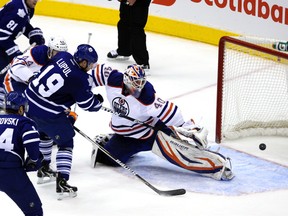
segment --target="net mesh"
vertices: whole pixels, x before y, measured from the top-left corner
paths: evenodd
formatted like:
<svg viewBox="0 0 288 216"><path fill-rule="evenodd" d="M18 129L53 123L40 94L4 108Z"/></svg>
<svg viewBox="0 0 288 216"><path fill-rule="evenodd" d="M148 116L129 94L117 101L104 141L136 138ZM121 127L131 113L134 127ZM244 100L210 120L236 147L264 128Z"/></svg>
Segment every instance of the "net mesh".
<svg viewBox="0 0 288 216"><path fill-rule="evenodd" d="M222 130L221 138L236 139L234 138L256 135L275 135L288 136L288 55L277 55L272 47L277 41L272 39L268 39L245 37L235 37L236 41L225 41L223 52L223 68L221 68L222 80L222 107L221 132ZM264 47L274 51L270 52L260 47ZM243 41L253 44L250 46L246 42L243 47Z"/></svg>

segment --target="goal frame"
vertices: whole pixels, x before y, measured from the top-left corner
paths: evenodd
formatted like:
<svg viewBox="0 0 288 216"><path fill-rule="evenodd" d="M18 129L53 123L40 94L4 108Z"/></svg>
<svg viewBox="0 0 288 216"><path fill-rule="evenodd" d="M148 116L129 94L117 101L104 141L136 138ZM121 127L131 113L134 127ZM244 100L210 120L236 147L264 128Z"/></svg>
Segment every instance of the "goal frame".
<svg viewBox="0 0 288 216"><path fill-rule="evenodd" d="M281 58L286 59L288 60L288 54L286 53L271 49L245 41L235 38L237 37L235 37L225 36L221 37L218 45L218 69L217 86L216 119L216 120L215 142L220 144L223 140L222 133L222 115L223 107L222 109L223 92L223 88L224 66L224 60L225 46L226 42L242 46L245 48L253 50L256 52L259 52L271 55L277 58Z"/></svg>

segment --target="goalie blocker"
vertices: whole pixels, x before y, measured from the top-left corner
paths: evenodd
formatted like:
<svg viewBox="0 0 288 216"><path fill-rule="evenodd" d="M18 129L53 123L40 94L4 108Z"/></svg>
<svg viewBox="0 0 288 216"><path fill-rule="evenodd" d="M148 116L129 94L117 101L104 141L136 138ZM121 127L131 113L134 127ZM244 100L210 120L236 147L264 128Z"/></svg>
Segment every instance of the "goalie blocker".
<svg viewBox="0 0 288 216"><path fill-rule="evenodd" d="M224 156L217 152L212 151L207 149L199 148L195 142L191 138L183 136L182 133L177 132L177 127L171 127L175 135L175 137L170 136L161 131L158 132L152 148L152 152L163 159L177 166L185 169L199 174L203 176L210 177L216 180L225 180L225 181L233 179L234 177L232 170L230 159ZM95 142L103 146L109 141L113 134L109 134L107 135L99 135L95 137ZM91 158L91 166L94 167L96 166L96 159L98 148L95 144L93 146Z"/></svg>

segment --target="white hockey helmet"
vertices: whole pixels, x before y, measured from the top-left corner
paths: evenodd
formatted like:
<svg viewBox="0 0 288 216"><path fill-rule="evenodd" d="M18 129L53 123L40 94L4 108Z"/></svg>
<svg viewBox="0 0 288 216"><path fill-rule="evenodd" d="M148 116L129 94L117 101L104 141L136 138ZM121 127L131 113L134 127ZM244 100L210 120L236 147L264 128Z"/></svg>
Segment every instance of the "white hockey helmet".
<svg viewBox="0 0 288 216"><path fill-rule="evenodd" d="M146 77L145 72L141 65L134 64L128 66L124 73L123 80L123 81L125 85L129 91L130 94L136 98L138 98L140 95L142 90L146 83Z"/></svg>
<svg viewBox="0 0 288 216"><path fill-rule="evenodd" d="M68 51L68 47L66 41L63 37L59 36L53 36L51 37L50 37L48 42L48 46L51 50L60 51Z"/></svg>

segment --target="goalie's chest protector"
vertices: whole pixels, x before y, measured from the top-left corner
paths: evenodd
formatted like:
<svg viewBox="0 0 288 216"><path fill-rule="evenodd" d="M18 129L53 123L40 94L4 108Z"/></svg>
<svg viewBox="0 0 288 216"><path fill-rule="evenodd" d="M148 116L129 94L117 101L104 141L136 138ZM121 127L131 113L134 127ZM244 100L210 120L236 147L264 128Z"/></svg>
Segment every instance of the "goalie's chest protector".
<svg viewBox="0 0 288 216"><path fill-rule="evenodd" d="M146 104L141 101L130 95L126 95L126 96L122 94L122 88L123 82L120 86L119 82L118 85L107 85L106 88L107 97L111 107L117 114L128 116L133 118L147 123L151 123L154 119L148 113L151 104ZM112 115L111 126L112 130L117 133L126 136L137 138L143 138L150 134L150 128L145 127L147 126L140 125L134 122L118 116L116 115ZM148 92L146 91L143 93L154 94L154 92ZM145 99L145 94L144 97Z"/></svg>

